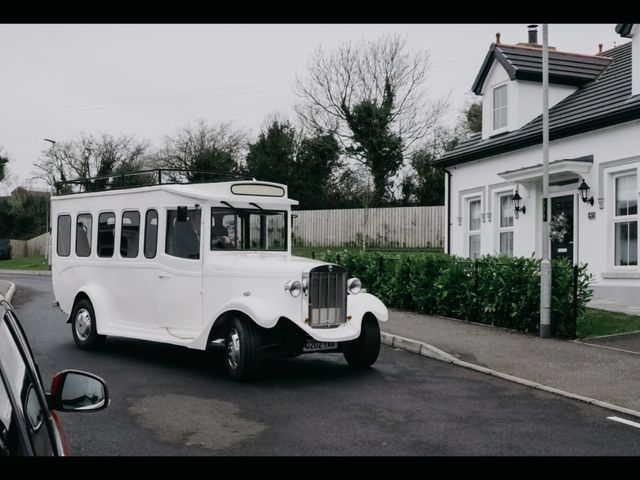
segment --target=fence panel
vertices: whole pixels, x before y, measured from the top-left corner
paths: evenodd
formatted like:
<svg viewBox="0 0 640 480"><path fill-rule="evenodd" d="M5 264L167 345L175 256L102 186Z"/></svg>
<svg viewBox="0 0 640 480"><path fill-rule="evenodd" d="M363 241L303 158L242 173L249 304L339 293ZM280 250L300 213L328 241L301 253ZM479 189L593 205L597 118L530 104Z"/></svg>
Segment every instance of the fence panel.
<svg viewBox="0 0 640 480"><path fill-rule="evenodd" d="M46 254L50 233L46 233L28 240L19 240L11 239L10 241L12 249L11 254L12 258L33 256Z"/></svg>
<svg viewBox="0 0 640 480"><path fill-rule="evenodd" d="M368 247L395 247L400 248L443 247L444 206L419 206L417 207L402 207L359 209L314 210L294 212L298 215L293 224L294 245L303 246L319 246L336 247L350 245L362 245L364 241Z"/></svg>

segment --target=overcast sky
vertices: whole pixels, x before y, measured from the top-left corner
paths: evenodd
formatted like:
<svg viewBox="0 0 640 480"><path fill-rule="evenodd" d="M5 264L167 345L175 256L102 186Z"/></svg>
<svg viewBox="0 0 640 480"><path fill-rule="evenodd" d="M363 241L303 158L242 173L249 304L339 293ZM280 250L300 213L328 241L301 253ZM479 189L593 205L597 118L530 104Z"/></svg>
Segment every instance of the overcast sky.
<svg viewBox="0 0 640 480"><path fill-rule="evenodd" d="M292 106L298 100L292 89L296 73L304 74L309 57L317 46L329 49L348 41L372 40L384 34L397 33L406 37L410 50L428 50L431 62L428 81L429 94L435 97L450 95L450 122L471 95L470 88L496 32L501 32L501 43L527 42L527 23L502 25L490 24L367 24L349 25L305 24L109 25L0 25L0 143L11 156L10 169L21 185L35 173L33 164L49 145L43 138L62 141L74 138L80 133L125 133L160 144L162 137L199 118L211 121L231 121L257 135L267 115L278 113L294 117ZM615 34L615 24L550 24L549 43L561 50L595 55L600 42L607 49L628 41ZM540 25L539 42L543 39Z"/></svg>

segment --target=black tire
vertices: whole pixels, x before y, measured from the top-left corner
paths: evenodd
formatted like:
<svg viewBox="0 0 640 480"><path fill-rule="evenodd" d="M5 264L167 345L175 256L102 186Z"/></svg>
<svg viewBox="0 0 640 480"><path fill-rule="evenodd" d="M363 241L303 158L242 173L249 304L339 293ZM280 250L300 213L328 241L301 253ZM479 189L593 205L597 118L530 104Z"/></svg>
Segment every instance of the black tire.
<svg viewBox="0 0 640 480"><path fill-rule="evenodd" d="M71 322L71 326L73 338L76 344L79 348L89 350L94 349L102 345L106 338L105 334L100 336L97 332L95 312L91 303L88 299L80 299L75 305L72 312Z"/></svg>
<svg viewBox="0 0 640 480"><path fill-rule="evenodd" d="M375 363L379 354L381 341L380 336L380 331L377 319L367 315L363 320L361 327L361 333L359 337L348 344L344 353L345 359L352 367L363 368L369 367Z"/></svg>
<svg viewBox="0 0 640 480"><path fill-rule="evenodd" d="M225 362L228 373L234 379L240 381L244 381L256 378L259 374L261 370L261 362L260 347L261 343L260 334L257 327L252 320L242 318L234 317L230 319L225 337Z"/></svg>

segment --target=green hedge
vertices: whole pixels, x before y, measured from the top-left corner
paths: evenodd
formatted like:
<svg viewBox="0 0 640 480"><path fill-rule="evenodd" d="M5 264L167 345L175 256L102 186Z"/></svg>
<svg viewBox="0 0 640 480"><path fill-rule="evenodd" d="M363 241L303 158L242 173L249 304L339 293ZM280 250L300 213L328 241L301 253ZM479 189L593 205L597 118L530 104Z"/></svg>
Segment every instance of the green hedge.
<svg viewBox="0 0 640 480"><path fill-rule="evenodd" d="M535 258L491 256L485 256L475 261L453 256L432 254L392 254L346 251L328 251L317 257L326 261L339 264L347 268L351 276L359 277L367 291L379 297L387 306L446 316L528 332L539 332L540 274L540 260ZM576 320L582 318L591 293L588 287L590 279L585 263L577 268L577 296L574 304L574 267L564 259L552 263L552 278L551 327L553 337L575 338Z"/></svg>
<svg viewBox="0 0 640 480"><path fill-rule="evenodd" d="M11 249L10 240L8 239L0 239L0 260L6 260L11 259Z"/></svg>

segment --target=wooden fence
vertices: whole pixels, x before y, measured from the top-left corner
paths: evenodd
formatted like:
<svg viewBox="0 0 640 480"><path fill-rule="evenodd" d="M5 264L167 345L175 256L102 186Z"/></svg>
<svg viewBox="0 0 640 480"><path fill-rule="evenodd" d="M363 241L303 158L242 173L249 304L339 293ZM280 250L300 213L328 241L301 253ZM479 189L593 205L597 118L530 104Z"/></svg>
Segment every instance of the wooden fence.
<svg viewBox="0 0 640 480"><path fill-rule="evenodd" d="M10 240L11 248L11 258L32 256L39 255L45 255L48 244L49 233L46 233L28 240Z"/></svg>
<svg viewBox="0 0 640 480"><path fill-rule="evenodd" d="M365 241L367 247L395 247L400 248L443 247L444 206L421 206L417 207L405 207L295 211L297 217L293 221L293 244L297 246L345 246L354 245L361 246Z"/></svg>

